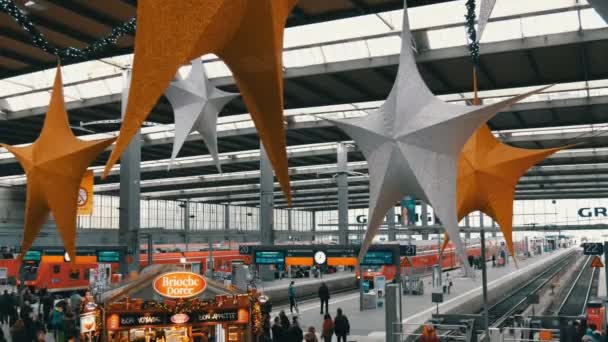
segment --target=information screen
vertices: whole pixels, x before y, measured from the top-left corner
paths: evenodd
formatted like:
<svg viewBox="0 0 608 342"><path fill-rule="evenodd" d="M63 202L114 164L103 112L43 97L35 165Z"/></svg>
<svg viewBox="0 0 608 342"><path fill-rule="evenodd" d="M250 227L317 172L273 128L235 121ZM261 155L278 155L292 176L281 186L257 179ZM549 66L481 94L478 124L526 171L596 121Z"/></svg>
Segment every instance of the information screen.
<svg viewBox="0 0 608 342"><path fill-rule="evenodd" d="M25 261L41 261L42 252L40 251L32 250L28 250L26 254L23 259Z"/></svg>
<svg viewBox="0 0 608 342"><path fill-rule="evenodd" d="M117 251L97 251L97 262L110 263L119 262L120 260L120 253Z"/></svg>
<svg viewBox="0 0 608 342"><path fill-rule="evenodd" d="M366 253L360 265L394 265L393 255L393 251L387 250L371 250Z"/></svg>
<svg viewBox="0 0 608 342"><path fill-rule="evenodd" d="M285 262L285 251L255 251L255 264L265 265L284 264Z"/></svg>

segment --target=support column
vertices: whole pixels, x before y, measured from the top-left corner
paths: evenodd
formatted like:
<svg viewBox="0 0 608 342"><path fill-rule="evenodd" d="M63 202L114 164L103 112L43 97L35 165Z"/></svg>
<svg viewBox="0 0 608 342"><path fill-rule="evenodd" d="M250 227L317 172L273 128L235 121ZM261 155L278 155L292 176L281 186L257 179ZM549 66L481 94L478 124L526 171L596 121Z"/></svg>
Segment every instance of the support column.
<svg viewBox="0 0 608 342"><path fill-rule="evenodd" d="M487 289L486 255L485 236L485 232L482 228L480 232L480 236L482 263L482 284L483 306L483 326L486 336L490 337L489 336L489 325Z"/></svg>
<svg viewBox="0 0 608 342"><path fill-rule="evenodd" d="M479 221L480 223L480 227L483 228L484 228L485 224L484 226L484 214L480 211L478 211L480 219Z"/></svg>
<svg viewBox="0 0 608 342"><path fill-rule="evenodd" d="M214 270L213 251L213 247L211 238L209 238L208 241L209 256L208 261L208 266L207 264L208 270L208 275L212 280L214 275Z"/></svg>
<svg viewBox="0 0 608 342"><path fill-rule="evenodd" d="M148 234L147 237L147 259L148 265L152 265L153 263L153 257L154 249L153 238L152 234Z"/></svg>
<svg viewBox="0 0 608 342"><path fill-rule="evenodd" d="M467 230L471 227L470 224L470 219L469 215L466 215L464 219L465 219L465 226L467 229ZM465 235L465 239L471 239L471 234L470 232L466 232Z"/></svg>
<svg viewBox="0 0 608 342"><path fill-rule="evenodd" d="M316 238L316 233L315 235L316 229L316 211L312 211L311 228L311 232L313 232L312 237L313 242Z"/></svg>
<svg viewBox="0 0 608 342"><path fill-rule="evenodd" d="M230 229L230 206L228 205L224 205L224 230L226 230L226 231Z"/></svg>
<svg viewBox="0 0 608 342"><path fill-rule="evenodd" d="M426 203L422 202L421 203L421 223L423 227L427 227L428 225L428 206ZM427 233L423 233L422 235L422 239L424 240L428 240L429 238L429 234Z"/></svg>
<svg viewBox="0 0 608 342"><path fill-rule="evenodd" d="M120 204L119 227L119 241L126 244L132 255L131 262L127 264L127 258L121 258L119 267L122 274L127 275L131 272L137 272L139 269L139 256L140 252L139 243L140 217L140 178L141 144L140 131L138 131L131 141L127 148L120 158ZM121 107L122 117L124 117L126 108L130 81L130 71L123 72L123 88L121 102Z"/></svg>
<svg viewBox="0 0 608 342"><path fill-rule="evenodd" d="M395 218L394 207L391 207L388 212L386 216L386 219L388 227L388 240L391 241L396 241L396 233Z"/></svg>
<svg viewBox="0 0 608 342"><path fill-rule="evenodd" d="M293 213L291 209L288 209L287 212L288 212L288 216L287 227L289 232L291 233L293 231L293 227L292 216Z"/></svg>
<svg viewBox="0 0 608 342"><path fill-rule="evenodd" d="M183 204L183 217L184 239L184 244L185 242L186 251L188 251L188 249L190 238L189 233L190 235L190 215L189 200L186 200Z"/></svg>
<svg viewBox="0 0 608 342"><path fill-rule="evenodd" d="M274 188L274 177L272 168L268 157L262 144L260 142L260 222L259 220L260 226L261 243L264 245L270 245L274 244L273 212L274 200L273 194Z"/></svg>
<svg viewBox="0 0 608 342"><path fill-rule="evenodd" d="M497 232L493 230L491 235L492 235L493 238L496 238L497 234ZM492 228L496 228L496 223L492 218L492 225L491 223Z"/></svg>
<svg viewBox="0 0 608 342"><path fill-rule="evenodd" d="M338 194L338 233L339 239L338 243L341 245L346 245L349 243L348 238L348 166L347 150L346 145L342 143L338 143L337 150L337 162L338 172L336 177Z"/></svg>

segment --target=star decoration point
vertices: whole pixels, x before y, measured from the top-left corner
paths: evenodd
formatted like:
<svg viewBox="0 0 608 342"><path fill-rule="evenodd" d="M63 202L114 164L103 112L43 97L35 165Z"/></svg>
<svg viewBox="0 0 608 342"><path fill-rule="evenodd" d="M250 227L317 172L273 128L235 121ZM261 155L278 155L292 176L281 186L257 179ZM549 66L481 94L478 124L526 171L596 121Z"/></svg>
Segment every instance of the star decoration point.
<svg viewBox="0 0 608 342"><path fill-rule="evenodd" d="M285 132L283 125L283 72L282 55L284 27L290 12L298 0L184 0L180 1L148 0L139 3L137 7L137 24L132 79L127 108L118 139L104 170L105 178L171 81L180 66L205 54L214 53L223 60L231 71L258 132L286 198L291 203Z"/></svg>
<svg viewBox="0 0 608 342"><path fill-rule="evenodd" d="M88 167L97 157L103 151L114 142L115 138L86 141L78 139L73 133L70 127L63 97L61 69L58 65L50 101L41 133L34 143L26 146L13 146L0 144L15 156L25 171L27 180L25 219L21 256L30 248L51 212L55 220L58 231L71 260L75 260L76 223L78 192L82 178Z"/></svg>
<svg viewBox="0 0 608 342"><path fill-rule="evenodd" d="M171 161L167 168L170 169L173 162L191 132L195 131L199 133L221 174L221 167L218 154L217 133L217 122L219 113L226 104L240 95L223 91L212 86L208 80L201 58L192 61L192 68L187 78L173 81L165 91L165 95L174 108L175 122L175 133Z"/></svg>
<svg viewBox="0 0 608 342"><path fill-rule="evenodd" d="M430 204L450 235L454 237L457 252L466 267L465 252L459 236L456 202L456 181L458 157L463 146L476 129L498 112L541 89L485 106L465 106L443 102L432 94L419 74L410 44L411 40L406 3L403 17L402 44L398 71L394 85L387 99L380 108L364 117L338 120L330 120L347 133L362 151L368 163L370 178L370 192L368 229L360 250L359 261L363 258L379 229L388 210L406 195L414 196Z"/></svg>

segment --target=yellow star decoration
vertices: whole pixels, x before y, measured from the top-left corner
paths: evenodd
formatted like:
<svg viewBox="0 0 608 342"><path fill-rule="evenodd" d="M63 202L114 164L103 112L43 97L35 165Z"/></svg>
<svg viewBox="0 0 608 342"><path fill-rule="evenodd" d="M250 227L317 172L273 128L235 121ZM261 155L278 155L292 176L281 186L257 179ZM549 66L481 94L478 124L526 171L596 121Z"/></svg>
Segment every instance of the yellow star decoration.
<svg viewBox="0 0 608 342"><path fill-rule="evenodd" d="M290 11L298 0L147 0L137 3L137 24L132 77L126 112L116 145L106 165L104 178L116 162L171 81L180 66L206 54L213 53L223 60L230 69L258 132L259 137L272 164L277 178L287 199L291 202L285 134L283 123L283 70L282 57L284 27Z"/></svg>
<svg viewBox="0 0 608 342"><path fill-rule="evenodd" d="M27 187L25 221L22 245L22 257L32 245L42 226L46 221L51 211L53 215L60 235L71 260L75 262L75 249L77 206L78 194L81 180L88 167L102 151L112 144L115 138L87 141L80 140L73 133L70 127L64 101L62 83L61 70L58 65L56 73L51 97L41 133L33 144L21 147L0 144L14 155L25 171L27 180Z"/></svg>
<svg viewBox="0 0 608 342"><path fill-rule="evenodd" d="M547 149L532 150L513 147L502 143L494 136L487 125L483 125L469 138L459 157L457 183L457 215L459 221L473 211L481 211L495 220L500 227L510 254L514 257L514 251L512 237L512 228L513 206L516 186L520 177L530 168L552 154L569 146ZM449 239L448 235L444 233L444 240L441 250L441 254L447 246Z"/></svg>

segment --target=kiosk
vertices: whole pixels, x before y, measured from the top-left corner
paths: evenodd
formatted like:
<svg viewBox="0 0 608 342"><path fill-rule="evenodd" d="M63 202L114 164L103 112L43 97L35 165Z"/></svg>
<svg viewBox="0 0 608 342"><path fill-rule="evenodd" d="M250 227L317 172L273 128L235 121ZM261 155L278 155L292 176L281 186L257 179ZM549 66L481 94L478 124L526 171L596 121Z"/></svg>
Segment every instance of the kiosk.
<svg viewBox="0 0 608 342"><path fill-rule="evenodd" d="M214 284L207 292L207 280L199 274L185 271L175 271L167 272L164 268L158 272L141 273L134 285L124 285L125 291L120 289L108 296L112 300L105 301L103 309L99 308L103 313L99 330L104 332L102 339L93 339L114 342L152 342L219 341L254 341L262 332L262 315L260 294L254 291L243 294L231 294L225 291L218 292ZM91 315L87 313L80 319L90 326ZM150 292L150 286L155 294L151 297L144 294ZM89 333L89 340L93 340Z"/></svg>

